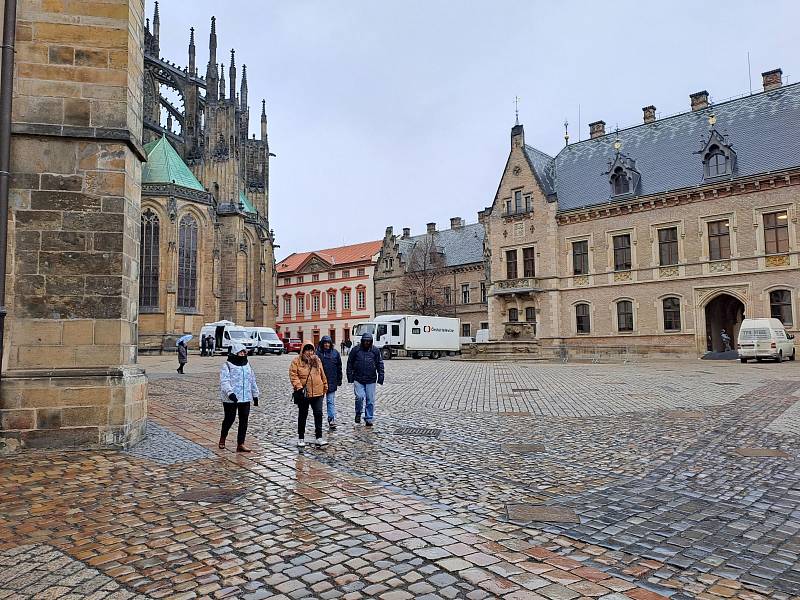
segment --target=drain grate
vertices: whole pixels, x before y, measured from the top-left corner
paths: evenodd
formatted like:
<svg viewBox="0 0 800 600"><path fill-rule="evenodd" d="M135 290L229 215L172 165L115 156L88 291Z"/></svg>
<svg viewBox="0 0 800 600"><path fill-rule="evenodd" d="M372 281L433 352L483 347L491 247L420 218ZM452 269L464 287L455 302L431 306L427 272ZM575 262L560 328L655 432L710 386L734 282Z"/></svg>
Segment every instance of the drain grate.
<svg viewBox="0 0 800 600"><path fill-rule="evenodd" d="M395 435L400 435L424 437L438 438L442 430L440 429L417 427L400 427L395 430Z"/></svg>
<svg viewBox="0 0 800 600"><path fill-rule="evenodd" d="M501 444L501 450L510 452L521 453L541 453L546 451L545 445L536 443L538 444Z"/></svg>
<svg viewBox="0 0 800 600"><path fill-rule="evenodd" d="M789 454L783 451L775 449L767 448L742 447L736 449L735 452L741 456L750 457L771 457L790 458Z"/></svg>
<svg viewBox="0 0 800 600"><path fill-rule="evenodd" d="M522 503L523 504L506 504L506 508L508 520L513 522L525 524L532 522L573 523L580 523L580 519L574 511L568 508L555 506L538 505Z"/></svg>
<svg viewBox="0 0 800 600"><path fill-rule="evenodd" d="M198 502L221 503L230 503L240 497L244 494L244 490L232 488L193 488L179 495L175 498L177 501Z"/></svg>

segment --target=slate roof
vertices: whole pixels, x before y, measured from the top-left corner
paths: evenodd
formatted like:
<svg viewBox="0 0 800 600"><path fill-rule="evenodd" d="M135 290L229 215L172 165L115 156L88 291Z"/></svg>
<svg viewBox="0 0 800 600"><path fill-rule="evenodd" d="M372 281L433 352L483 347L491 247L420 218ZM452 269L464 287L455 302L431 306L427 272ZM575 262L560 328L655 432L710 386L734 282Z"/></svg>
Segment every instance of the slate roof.
<svg viewBox="0 0 800 600"><path fill-rule="evenodd" d="M200 191L206 191L163 134L160 139L152 141L145 145L144 149L147 156L147 162L143 164L142 183L174 183L183 187Z"/></svg>
<svg viewBox="0 0 800 600"><path fill-rule="evenodd" d="M621 152L634 160L642 178L637 195L642 196L695 187L704 184L702 157L697 153L709 137L708 117L713 112L716 117L715 129L725 137L737 155L734 179L800 166L800 83L713 105L703 110L685 113L619 131L618 137L622 144ZM607 172L609 163L615 156L614 142L617 134L611 133L602 137L571 144L552 157L530 146L525 146L527 157L546 194L556 193L559 210L564 211L612 202Z"/></svg>
<svg viewBox="0 0 800 600"><path fill-rule="evenodd" d="M294 271L302 265L312 254L318 256L332 266L348 264L369 260L381 250L383 240L379 240L344 246L308 252L298 253L293 253L278 263L278 273L285 273Z"/></svg>
<svg viewBox="0 0 800 600"><path fill-rule="evenodd" d="M437 231L435 235L435 244L443 250L445 267L451 267L484 261L484 243L485 233L484 226L479 223L464 225L459 228ZM407 256L412 252L415 245L426 240L427 234L417 235L405 239L401 238L397 240L400 254Z"/></svg>

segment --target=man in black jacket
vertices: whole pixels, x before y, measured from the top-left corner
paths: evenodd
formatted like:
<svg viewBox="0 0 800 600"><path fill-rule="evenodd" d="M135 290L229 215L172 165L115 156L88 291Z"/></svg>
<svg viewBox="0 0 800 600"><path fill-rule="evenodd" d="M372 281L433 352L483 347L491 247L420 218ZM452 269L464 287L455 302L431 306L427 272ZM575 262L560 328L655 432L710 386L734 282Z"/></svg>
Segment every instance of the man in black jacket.
<svg viewBox="0 0 800 600"><path fill-rule="evenodd" d="M337 426L335 420L335 397L337 388L342 385L342 362L340 353L334 348L332 338L326 335L322 337L321 341L316 353L322 363L325 374L328 384L328 390L325 397L329 427L331 430L335 430Z"/></svg>
<svg viewBox="0 0 800 600"><path fill-rule="evenodd" d="M376 384L384 385L384 363L379 349L373 347L373 337L369 332L362 335L360 344L352 349L349 355L347 365L347 381L354 384L355 402L355 422L360 423L363 408L366 427L372 427L374 419L374 409L376 389Z"/></svg>

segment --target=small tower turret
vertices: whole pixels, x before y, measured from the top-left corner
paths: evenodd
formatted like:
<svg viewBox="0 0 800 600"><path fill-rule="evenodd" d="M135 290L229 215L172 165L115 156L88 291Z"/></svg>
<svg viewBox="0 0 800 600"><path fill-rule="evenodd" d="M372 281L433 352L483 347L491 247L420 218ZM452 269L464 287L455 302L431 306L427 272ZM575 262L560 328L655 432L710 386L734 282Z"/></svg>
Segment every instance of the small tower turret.
<svg viewBox="0 0 800 600"><path fill-rule="evenodd" d="M219 91L219 100L224 102L226 93L226 86L224 72L224 64L220 64L220 68Z"/></svg>
<svg viewBox="0 0 800 600"><path fill-rule="evenodd" d="M195 75L196 69L196 53L194 35L194 29L193 26L190 30L190 38L188 50L188 73L190 77Z"/></svg>
<svg viewBox="0 0 800 600"><path fill-rule="evenodd" d="M265 101L266 100L262 99L261 125L261 140L266 143L267 137L267 119L265 107Z"/></svg>
<svg viewBox="0 0 800 600"><path fill-rule="evenodd" d="M207 95L207 99L211 102L215 102L218 97L218 88L219 84L216 57L217 42L215 24L216 20L214 16L211 17L211 30L209 38L209 60L206 73Z"/></svg>
<svg viewBox="0 0 800 600"><path fill-rule="evenodd" d="M152 33L153 37L152 44L153 53L157 56L160 56L160 47L159 43L160 27L160 21L159 8L158 1L156 1L154 6L153 27Z"/></svg>
<svg viewBox="0 0 800 600"><path fill-rule="evenodd" d="M246 111L248 104L248 92L246 64L242 66L242 77L240 95L240 100L242 111Z"/></svg>
<svg viewBox="0 0 800 600"><path fill-rule="evenodd" d="M231 102L235 104L236 102L236 78L235 55L235 50L231 49L231 55L229 71L230 98Z"/></svg>

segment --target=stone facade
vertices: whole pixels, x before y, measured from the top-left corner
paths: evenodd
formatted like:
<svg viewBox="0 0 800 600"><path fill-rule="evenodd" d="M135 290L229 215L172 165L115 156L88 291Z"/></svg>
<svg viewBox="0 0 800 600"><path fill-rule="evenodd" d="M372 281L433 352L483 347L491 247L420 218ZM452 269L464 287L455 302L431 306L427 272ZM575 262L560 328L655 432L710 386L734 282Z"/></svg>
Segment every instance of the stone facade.
<svg viewBox="0 0 800 600"><path fill-rule="evenodd" d="M716 106L692 98L693 112L662 120L654 120L655 107L644 107L644 125L609 135L593 132L590 140L567 146L555 159L527 145L522 125L512 128L510 153L493 205L479 215L487 230L487 250L491 283L489 305L491 340L533 340L545 346L591 347L595 350L694 355L722 349L721 330L726 329L734 341L743 317L781 317L788 331L797 333L800 316L800 162L790 140L793 111L800 111L800 89L796 86L766 88L764 93ZM698 136L662 149L667 132L678 141L688 128ZM657 178L656 169L674 179L697 180L693 186ZM604 176L592 161L607 160L608 171ZM593 199L593 190L605 186L606 196ZM784 125L787 138L770 134ZM717 177L708 176L711 167L720 169ZM618 173L626 179L615 182Z"/></svg>
<svg viewBox="0 0 800 600"><path fill-rule="evenodd" d="M242 65L241 84L237 83L237 69L232 49L228 68L217 64L216 20L212 16L205 78L197 73L194 28L189 35L187 68L180 67L160 56L160 19L157 2L152 22L145 28L144 119L144 139L151 143L164 136L201 184L197 190L170 179L143 178L143 211L157 219L159 231L155 260L143 260L158 277L151 285L158 288L157 297L143 293L139 331L139 350L143 352L174 350L176 337L193 332L197 344L199 328L205 323L224 319L248 326L272 326L276 325L274 236L269 224L269 150L265 101L261 102L260 137L249 138L250 114L246 65ZM198 229L195 249L182 247L181 223L188 215ZM191 270L194 283L190 299L182 298L181 287L186 285L184 273ZM183 106L174 106L167 91L180 96ZM194 251L195 269L181 266ZM147 277L142 277L142 286L148 285ZM142 221L143 240L147 225ZM143 244L144 251L152 245Z"/></svg>
<svg viewBox="0 0 800 600"><path fill-rule="evenodd" d="M13 119L6 333L0 395L0 450L9 451L21 447L61 447L75 445L123 446L138 440L143 433L147 407L145 376L136 365L141 162L144 158L142 147L143 4L141 0L66 3L19 0L17 13Z"/></svg>
<svg viewBox="0 0 800 600"><path fill-rule="evenodd" d="M404 229L401 236L395 235L391 226L386 229L375 274L375 315L419 313L461 318L461 337L474 337L477 330L488 327L487 298L487 284L483 258L484 228L480 223L464 224L460 217L453 217L450 229L437 230L435 223L430 223L425 234L412 237L409 229Z"/></svg>
<svg viewBox="0 0 800 600"><path fill-rule="evenodd" d="M329 249L293 254L278 263L278 309L277 332L282 339L295 338L317 345L322 336L329 335L336 344L349 339L352 326L359 322L369 320L374 317L373 279L380 242L374 241Z"/></svg>

